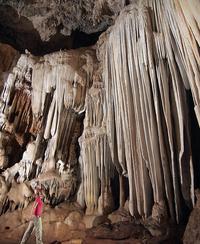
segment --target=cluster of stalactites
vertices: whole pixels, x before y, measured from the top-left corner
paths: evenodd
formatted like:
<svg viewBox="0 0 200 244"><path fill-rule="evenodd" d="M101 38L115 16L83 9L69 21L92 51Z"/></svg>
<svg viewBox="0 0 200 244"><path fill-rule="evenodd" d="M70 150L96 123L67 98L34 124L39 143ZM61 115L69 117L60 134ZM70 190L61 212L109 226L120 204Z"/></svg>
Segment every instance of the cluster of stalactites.
<svg viewBox="0 0 200 244"><path fill-rule="evenodd" d="M78 195L78 200L81 205L85 204L87 208L86 209L86 214L103 214L113 210L113 199L111 189L111 179L113 176L114 168L112 162L108 140L106 132L105 120L106 116L105 99L105 89L101 80L100 80L98 75L95 75L93 81L93 85L87 93L86 98L86 105L85 103L86 110L84 122L84 130L82 135L79 141L81 149L81 153L79 161L81 166L81 172L82 180Z"/></svg>
<svg viewBox="0 0 200 244"><path fill-rule="evenodd" d="M84 111L86 90L91 84L93 71L95 60L95 51L91 48L83 49L68 51L62 51L40 57L35 57L28 53L21 55L16 66L10 74L5 85L1 97L0 118L2 134L0 140L1 168L4 169L2 180L7 186L7 191L2 201L3 207L8 206L10 201L8 196L15 184L25 184L29 186L31 181L39 180L46 187L46 197L53 205L72 196L76 191L78 179L77 173L78 167L77 153L78 141L82 128L82 112ZM2 142L5 136L5 132L16 138L21 147L27 147L22 156L21 160L13 165L13 162L8 162L8 158ZM23 139L25 134L32 136L28 143ZM17 199L14 207L18 205ZM24 206L23 198L21 203Z"/></svg>
<svg viewBox="0 0 200 244"><path fill-rule="evenodd" d="M9 119L9 117L12 121L11 116L12 118L11 114L15 113L19 114L18 118L18 122L21 118L25 118L25 117L27 113L29 114L30 100L29 102L30 92L30 77L27 76L27 68L26 63L23 67L18 60L17 66L13 68L12 72L8 75L7 81L5 82L3 90L1 95L0 118L0 123L1 129ZM23 60L23 64L27 62L26 57L23 55L20 60ZM28 103L28 105L23 104L26 100ZM26 112L24 114L23 111L25 108ZM18 125L17 121L14 123ZM23 97L23 99L19 98Z"/></svg>
<svg viewBox="0 0 200 244"><path fill-rule="evenodd" d="M108 109L107 116L107 131L109 138L112 157L114 162L119 162L122 172L128 177L129 185L129 209L131 214L135 216L147 216L151 214L153 205L160 204L169 210L169 215L173 219L180 220L182 207L186 205L190 208L194 202L193 170L190 140L188 125L188 116L185 87L191 88L197 112L199 104L199 33L198 21L199 17L194 6L199 7L198 1L187 1L187 8L185 2L181 0L146 1L144 0L128 6L120 15L116 21L114 26L110 28L102 55L103 73L106 89L106 101Z"/></svg>

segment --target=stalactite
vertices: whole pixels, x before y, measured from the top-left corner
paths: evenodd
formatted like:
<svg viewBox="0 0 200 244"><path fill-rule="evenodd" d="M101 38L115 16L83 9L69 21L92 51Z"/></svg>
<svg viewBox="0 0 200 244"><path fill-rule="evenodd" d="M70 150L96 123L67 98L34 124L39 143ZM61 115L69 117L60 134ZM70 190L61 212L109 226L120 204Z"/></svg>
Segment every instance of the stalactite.
<svg viewBox="0 0 200 244"><path fill-rule="evenodd" d="M56 52L39 57L32 56L27 50L20 58L10 74L4 86L0 101L0 167L3 172L0 176L2 192L0 199L1 212L26 206L31 199L32 192L31 187L38 181L45 187L45 201L54 206L63 201L72 199L76 193L78 185L77 201L86 208L86 214L106 214L114 209L111 181L113 177L119 178L119 205L122 209L128 199L130 213L137 218L150 216L158 222L167 215L178 223L181 219L182 211L185 207L191 208L194 203L194 181L186 90L191 89L197 118L200 125L199 70L199 50L200 36L199 29L198 0L138 0L124 8L116 19L115 24L102 34L96 47ZM99 13L105 9L118 12L125 6L125 1L98 1L95 5L97 9L97 17L93 16L93 21L99 21ZM5 142L5 136L11 135L20 146L21 159L15 163L11 162ZM126 177L128 181L129 195L127 200L126 190L123 181ZM19 196L13 195L13 190L25 192ZM80 148L80 156L78 161L79 152L78 137Z"/></svg>
<svg viewBox="0 0 200 244"><path fill-rule="evenodd" d="M14 134L21 146L26 148L20 161L11 166L11 162L7 162L7 156L2 143L1 148L2 167L6 170L2 174L7 184L12 188L16 179L18 185L28 181L34 182L38 179L45 187L46 191L46 195L45 199L54 205L62 201L67 200L75 194L78 183L78 178L77 174L78 166L77 156L78 139L81 133L82 113L84 109L86 89L91 85L91 78L93 74L93 65L95 61L95 53L93 48L83 49L76 50L62 51L55 53L46 55L42 57L35 57L28 52L21 56L5 84L3 92L1 96L2 101L1 108L1 122L2 134L9 133ZM13 209L10 198L8 196L2 206L10 205L10 209ZM25 136L32 138L32 140L28 139ZM0 135L2 140L4 135Z"/></svg>
<svg viewBox="0 0 200 244"><path fill-rule="evenodd" d="M106 95L106 105L108 109L107 128L113 162L119 162L124 174L128 176L129 184L129 209L132 215L149 216L152 210L152 205L167 202L171 218L179 222L183 205L186 204L190 209L194 201L193 170L187 113L188 115L185 89L191 88L196 106L198 106L199 58L198 47L199 29L194 23L197 16L193 6L188 9L183 2L178 0L158 1L140 1L127 7L120 15L114 24L102 38L106 38L103 48L99 47L103 65L103 76L105 81ZM102 40L100 40L99 45L102 45ZM186 29L186 35L182 28Z"/></svg>
<svg viewBox="0 0 200 244"><path fill-rule="evenodd" d="M79 141L81 148L81 157L79 161L81 165L82 176L82 180L81 184L80 189L83 193L79 192L78 196L78 200L82 205L85 200L86 208L86 214L90 215L95 214L103 214L113 210L113 203L111 187L111 179L113 175L114 168L112 163L108 141L106 132L105 121L106 116L105 105L105 89L98 72L94 76L93 81L93 85L89 90L86 96L86 111L84 123L84 130L82 135Z"/></svg>

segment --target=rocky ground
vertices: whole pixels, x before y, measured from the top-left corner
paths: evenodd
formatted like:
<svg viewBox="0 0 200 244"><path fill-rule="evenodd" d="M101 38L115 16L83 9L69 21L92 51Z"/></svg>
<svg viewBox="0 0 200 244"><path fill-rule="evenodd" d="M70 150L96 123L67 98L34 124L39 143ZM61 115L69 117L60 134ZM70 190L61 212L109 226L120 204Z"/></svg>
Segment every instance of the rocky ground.
<svg viewBox="0 0 200 244"><path fill-rule="evenodd" d="M180 239L183 233L182 229L175 226L156 226L151 222L134 221L128 213L124 210L119 210L107 216L85 216L82 210L78 205L73 203L68 204L61 204L55 208L51 208L45 205L43 216L43 236L45 244L102 244L100 243L109 244L135 244L144 243L148 244L165 243L181 243ZM30 216L32 204L31 204L24 210L11 212L1 216L0 223L0 243L5 244L16 244L20 242L21 237L27 226ZM35 238L33 233L28 243L31 244L35 243Z"/></svg>

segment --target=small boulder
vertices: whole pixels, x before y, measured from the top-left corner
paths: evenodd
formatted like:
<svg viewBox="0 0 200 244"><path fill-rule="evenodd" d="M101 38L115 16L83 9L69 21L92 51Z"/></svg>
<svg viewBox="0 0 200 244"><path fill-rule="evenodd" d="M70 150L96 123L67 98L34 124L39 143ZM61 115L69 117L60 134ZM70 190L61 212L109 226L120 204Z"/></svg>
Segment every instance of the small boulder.
<svg viewBox="0 0 200 244"><path fill-rule="evenodd" d="M194 193L196 193L197 201L195 206L190 215L186 228L183 239L183 243L186 244L200 243L200 230L199 226L200 220L200 191L199 189Z"/></svg>
<svg viewBox="0 0 200 244"><path fill-rule="evenodd" d="M82 215L81 213L77 211L73 211L73 213L72 211L64 221L64 223L68 225L70 229L80 229L81 227L82 219Z"/></svg>
<svg viewBox="0 0 200 244"><path fill-rule="evenodd" d="M129 222L133 221L133 217L129 214L129 212L124 209L118 209L118 210L112 213L108 216L108 218L111 222L112 224L120 222L128 221Z"/></svg>

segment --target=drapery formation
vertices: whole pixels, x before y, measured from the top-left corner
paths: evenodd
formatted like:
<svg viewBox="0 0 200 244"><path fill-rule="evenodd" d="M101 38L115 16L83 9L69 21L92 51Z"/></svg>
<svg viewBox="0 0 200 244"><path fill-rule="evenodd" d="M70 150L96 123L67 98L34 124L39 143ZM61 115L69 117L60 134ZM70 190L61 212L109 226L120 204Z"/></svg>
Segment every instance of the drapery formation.
<svg viewBox="0 0 200 244"><path fill-rule="evenodd" d="M113 177L114 169L110 153L110 149L106 132L106 126L105 122L106 118L105 90L104 85L101 79L101 75L97 74L93 76L93 83L92 87L88 91L86 97L85 108L86 112L84 122L84 130L82 135L79 141L81 149L80 155L81 173L81 184L78 196L79 203L83 204L85 203L87 208L86 211L87 214L104 214L109 212L113 210L113 198L111 188L111 178Z"/></svg>
<svg viewBox="0 0 200 244"><path fill-rule="evenodd" d="M129 182L129 210L133 216L150 216L154 204L164 204L168 210L171 217L179 222L181 215L181 209L185 203L190 208L194 202L193 170L188 121L188 114L185 88L191 88L195 104L195 110L198 115L199 97L199 29L198 22L199 16L194 6L199 7L198 1L187 1L188 5L183 1L170 0L166 1L152 1L140 1L127 7L116 20L115 24L107 33L107 39L104 46L102 61L106 92L106 101L108 109L107 122L107 131L109 138L112 157L114 163L119 163L124 175L127 175Z"/></svg>
<svg viewBox="0 0 200 244"><path fill-rule="evenodd" d="M157 214L156 211L166 213L174 220L180 222L182 211L186 207L191 208L194 203L194 179L190 137L188 109L186 90L191 89L195 112L200 125L200 103L199 46L200 42L198 0L138 0L127 6L117 18L114 25L103 34L95 47L57 52L40 57L36 57L27 52L22 55L5 83L0 102L0 168L2 173L0 177L1 189L0 206L2 210L13 209L17 206L27 206L32 193L29 183L34 184L37 179L43 184L46 190L46 198L53 206L64 200L70 200L80 185L76 200L86 207L86 214L107 214L117 206L124 207L128 201L130 213L136 217L146 217ZM18 192L24 189L19 198L12 197L14 188ZM99 1L99 9L103 12L106 1ZM125 5L125 1L119 1L119 11ZM115 180L115 190L111 183L113 176ZM9 145L17 145L14 153L14 147ZM21 159L14 157L17 153ZM113 196L116 192L121 196ZM15 204L9 207L10 202Z"/></svg>
<svg viewBox="0 0 200 244"><path fill-rule="evenodd" d="M76 50L62 51L40 57L36 57L27 52L21 56L6 82L1 96L0 117L0 123L2 132L0 135L1 149L0 147L1 159L1 167L4 171L2 175L1 181L7 185L8 194L2 197L2 201L3 211L8 209L10 192L15 183L20 185L29 182L34 186L36 180L39 180L44 186L46 190L46 198L50 203L54 205L61 201L68 199L75 194L79 180L77 175L78 165L78 139L82 132L82 128L83 112L85 108L85 100L86 90L91 86L93 70L93 65L95 62L95 51L91 48ZM10 162L4 146L5 142L4 136L9 133L16 139L21 148L26 148L18 162ZM12 207L18 206L18 201L11 200L17 204ZM24 202L23 198L20 202Z"/></svg>

